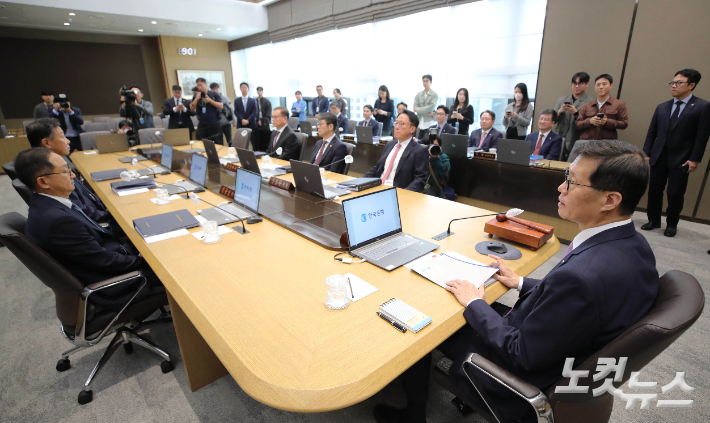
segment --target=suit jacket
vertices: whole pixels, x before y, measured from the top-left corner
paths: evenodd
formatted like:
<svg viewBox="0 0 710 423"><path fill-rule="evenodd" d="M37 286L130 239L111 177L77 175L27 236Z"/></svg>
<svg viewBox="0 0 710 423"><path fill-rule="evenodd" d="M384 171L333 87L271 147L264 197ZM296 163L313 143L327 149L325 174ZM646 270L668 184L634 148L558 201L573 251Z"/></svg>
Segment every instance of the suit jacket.
<svg viewBox="0 0 710 423"><path fill-rule="evenodd" d="M670 168L679 167L688 160L701 163L710 133L710 103L693 95L684 107L674 126L669 128L671 110L675 99L660 104L656 108L650 125L647 134L643 149L644 153L650 158L650 166L655 165L665 145L667 151Z"/></svg>
<svg viewBox="0 0 710 423"><path fill-rule="evenodd" d="M441 132L441 134L456 134L456 132L455 127L454 127L447 123L445 123ZM438 123L433 125L428 129L437 129L438 127Z"/></svg>
<svg viewBox="0 0 710 423"><path fill-rule="evenodd" d="M81 208L90 218L99 223L105 223L113 220L110 213L100 199L77 179L75 179L75 188L68 199Z"/></svg>
<svg viewBox="0 0 710 423"><path fill-rule="evenodd" d="M497 143L498 139L502 138L503 134L494 128L491 128L487 134L483 144L481 147L483 150L487 151L491 148L497 148ZM468 147L477 147L479 143L482 133L482 129L479 128L471 133L468 140Z"/></svg>
<svg viewBox="0 0 710 423"><path fill-rule="evenodd" d="M178 105L174 97L172 97L165 100L163 107L163 114L169 117L168 129L189 128L191 132L195 129L191 117L196 115L195 111L190 110L190 102L182 97L179 102L185 106L186 110L182 112L176 112L172 109ZM179 124L180 120L180 113L182 113L182 125Z"/></svg>
<svg viewBox="0 0 710 423"><path fill-rule="evenodd" d="M271 154L274 152L280 147L283 149L282 154L277 158L288 161L292 159L295 160L300 160L300 149L301 147L294 131L287 125L285 125L280 135L275 148L274 149L273 142L278 130L272 131L268 147L266 153Z"/></svg>
<svg viewBox="0 0 710 423"><path fill-rule="evenodd" d="M329 102L327 97L323 96L320 100L318 97L313 98L312 103L312 113L314 116L320 113L328 112L330 111L329 106ZM317 110L318 107L318 112Z"/></svg>
<svg viewBox="0 0 710 423"><path fill-rule="evenodd" d="M73 115L69 115L69 119L74 129L77 134L83 133L86 131L80 126L84 123L81 111L78 107L71 107L74 113ZM64 113L60 110L55 115L54 110L48 114L48 117L52 117L58 120L60 125L62 129L66 134L67 130L67 125L64 117Z"/></svg>
<svg viewBox="0 0 710 423"><path fill-rule="evenodd" d="M259 118L259 114L257 111L257 121L261 120L261 125L260 129L265 131L269 131L269 125L271 121L272 113L272 106L271 101L264 97L260 99L257 98L257 105L261 113L261 118Z"/></svg>
<svg viewBox="0 0 710 423"><path fill-rule="evenodd" d="M338 131L342 134L348 134L349 124L348 118L343 114L341 113L337 118L339 128L343 129Z"/></svg>
<svg viewBox="0 0 710 423"><path fill-rule="evenodd" d="M365 124L365 120L361 121L356 125L359 126L369 126L373 128L373 136L380 136L379 130L380 128L379 121L375 120L374 115L370 120L368 125ZM353 132L354 134L354 130L353 128Z"/></svg>
<svg viewBox="0 0 710 423"><path fill-rule="evenodd" d="M424 188L429 175L429 156L428 149L412 139L402 154L394 175L393 185L398 188L402 188L417 192L421 192ZM381 156L376 165L363 176L368 177L377 177L381 178L385 170L385 166L388 155L399 141L395 140L387 143Z"/></svg>
<svg viewBox="0 0 710 423"><path fill-rule="evenodd" d="M242 101L242 97L235 97L234 104L234 115L237 122L237 128L245 127L252 128L253 132L256 131L257 126L258 108L255 99L248 97L246 111ZM249 125L243 125L242 120L245 119L249 121Z"/></svg>
<svg viewBox="0 0 710 423"><path fill-rule="evenodd" d="M559 135L552 131L550 131L539 152L539 155L543 156L545 160L559 160L562 144L562 139ZM532 155L539 137L539 131L526 135L528 136L524 139L532 142L531 149L531 155Z"/></svg>
<svg viewBox="0 0 710 423"><path fill-rule="evenodd" d="M325 166L325 170L343 174L346 163L343 160L347 154L347 147L336 135L327 146L318 165L321 167ZM324 140L320 139L316 144L309 162L313 165L323 144ZM339 163L332 165L329 164L337 161L341 161Z"/></svg>
<svg viewBox="0 0 710 423"><path fill-rule="evenodd" d="M416 94L413 107L417 107L416 113L420 120L420 128L426 124L428 127L435 120L427 114L435 110L438 100L438 94L434 91L430 89L427 95L423 90Z"/></svg>
<svg viewBox="0 0 710 423"><path fill-rule="evenodd" d="M471 395L476 391L460 368L467 353L477 352L523 380L545 390L561 378L566 357L574 357L576 366L614 339L630 326L647 314L657 296L659 281L654 254L644 237L635 230L633 222L598 233L579 245L541 280L525 278L519 299L510 313L503 318L484 301L474 300L464 311L464 318L477 336L453 363L450 377L457 386ZM487 378L481 378L481 382L507 420L518 419L530 410L529 404L510 399L514 394Z"/></svg>

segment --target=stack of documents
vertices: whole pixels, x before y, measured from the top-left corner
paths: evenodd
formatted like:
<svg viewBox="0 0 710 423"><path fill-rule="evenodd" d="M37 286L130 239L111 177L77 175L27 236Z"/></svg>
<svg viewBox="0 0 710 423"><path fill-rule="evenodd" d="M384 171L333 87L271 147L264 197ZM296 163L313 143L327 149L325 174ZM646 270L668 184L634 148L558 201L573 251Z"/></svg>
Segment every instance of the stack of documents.
<svg viewBox="0 0 710 423"><path fill-rule="evenodd" d="M134 179L129 181L119 181L111 182L111 187L114 192L118 195L122 195L122 192L131 191L142 192L146 192L150 189L156 188L159 186L151 179Z"/></svg>
<svg viewBox="0 0 710 423"><path fill-rule="evenodd" d="M187 229L199 226L197 219L186 209L140 218L133 221L135 229L144 238L180 230Z"/></svg>
<svg viewBox="0 0 710 423"><path fill-rule="evenodd" d="M452 251L448 251L440 254L430 253L420 258L405 265L408 268L444 288L446 288L446 282L457 279L469 281L479 288L483 285L487 286L496 280L491 278L498 270L498 268L490 267L467 257Z"/></svg>

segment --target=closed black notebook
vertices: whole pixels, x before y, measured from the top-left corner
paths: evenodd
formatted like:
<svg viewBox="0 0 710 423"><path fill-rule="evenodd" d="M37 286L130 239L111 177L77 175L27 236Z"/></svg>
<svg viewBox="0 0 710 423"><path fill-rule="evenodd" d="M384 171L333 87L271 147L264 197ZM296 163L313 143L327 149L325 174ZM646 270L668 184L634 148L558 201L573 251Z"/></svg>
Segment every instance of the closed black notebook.
<svg viewBox="0 0 710 423"><path fill-rule="evenodd" d="M341 182L336 185L338 188L347 189L353 191L361 191L377 186L381 185L381 178L366 178L364 177L342 182Z"/></svg>
<svg viewBox="0 0 710 423"><path fill-rule="evenodd" d="M120 173L126 171L126 168L119 168L121 169L116 169L104 171L92 172L90 175L94 181L98 182L116 179L120 179Z"/></svg>
<svg viewBox="0 0 710 423"><path fill-rule="evenodd" d="M136 156L128 157L122 157L118 159L120 162L125 163L131 163L134 158L138 161L146 161L147 159L148 158L138 155L134 155Z"/></svg>
<svg viewBox="0 0 710 423"><path fill-rule="evenodd" d="M110 183L112 189L117 195L119 191L126 190L142 188L146 188L150 189L159 187L158 186L151 177L146 179L135 179L128 181L116 181Z"/></svg>
<svg viewBox="0 0 710 423"><path fill-rule="evenodd" d="M134 227L143 238L175 231L181 229L187 229L199 226L197 219L186 209L141 218L133 220Z"/></svg>

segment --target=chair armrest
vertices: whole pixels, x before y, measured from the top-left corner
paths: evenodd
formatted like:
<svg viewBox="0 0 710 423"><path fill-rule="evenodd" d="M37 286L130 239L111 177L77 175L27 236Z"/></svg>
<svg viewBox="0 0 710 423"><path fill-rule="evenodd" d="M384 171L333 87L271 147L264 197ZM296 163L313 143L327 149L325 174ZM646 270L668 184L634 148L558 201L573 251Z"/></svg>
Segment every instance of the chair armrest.
<svg viewBox="0 0 710 423"><path fill-rule="evenodd" d="M503 420L489 403L490 399L485 391L479 384L474 369L479 370L496 382L505 387L528 402L534 408L538 422L553 422L552 411L551 406L546 396L537 387L519 379L514 375L476 353L471 353L463 363L463 368L464 372L486 404L491 412L499 422Z"/></svg>
<svg viewBox="0 0 710 423"><path fill-rule="evenodd" d="M114 286L124 283L132 281L141 276L141 271L134 271L112 278L108 279L85 286L84 292L90 293Z"/></svg>

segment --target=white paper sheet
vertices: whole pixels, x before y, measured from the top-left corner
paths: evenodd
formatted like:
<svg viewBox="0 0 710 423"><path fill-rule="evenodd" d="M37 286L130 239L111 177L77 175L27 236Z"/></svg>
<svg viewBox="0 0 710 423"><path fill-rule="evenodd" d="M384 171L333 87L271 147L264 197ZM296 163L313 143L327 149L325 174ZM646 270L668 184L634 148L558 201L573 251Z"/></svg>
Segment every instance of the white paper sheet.
<svg viewBox="0 0 710 423"><path fill-rule="evenodd" d="M175 194L168 197L171 200L178 200L183 198L176 194ZM157 198L152 198L150 199L153 203L157 204Z"/></svg>
<svg viewBox="0 0 710 423"><path fill-rule="evenodd" d="M349 286L348 288L348 296L350 300L354 302L359 300L373 293L378 291L378 289L372 285L361 279L351 273L348 273L343 276L350 279L352 287L352 291L354 291L354 299Z"/></svg>
<svg viewBox="0 0 710 423"><path fill-rule="evenodd" d="M218 234L221 235L231 232L235 232L233 230L226 226L222 225L223 226L218 226ZM204 237L204 231L193 232L192 234L196 239L202 241Z"/></svg>
<svg viewBox="0 0 710 423"><path fill-rule="evenodd" d="M152 243L164 240L181 236L189 234L189 230L185 229L178 230L162 234L152 236L144 238L145 242L149 244Z"/></svg>
<svg viewBox="0 0 710 423"><path fill-rule="evenodd" d="M448 251L441 254L430 253L423 257L404 265L408 268L444 288L446 287L446 282L457 279L466 280L472 283L477 287L482 286L498 269L487 266L477 261L452 251Z"/></svg>
<svg viewBox="0 0 710 423"><path fill-rule="evenodd" d="M98 151L96 150L92 150L90 151L84 151L84 153L85 155L98 154Z"/></svg>
<svg viewBox="0 0 710 423"><path fill-rule="evenodd" d="M326 179L326 180L322 182L325 185L330 185L336 183L336 181L328 179Z"/></svg>
<svg viewBox="0 0 710 423"><path fill-rule="evenodd" d="M118 193L119 196L126 196L131 195L148 192L148 188L137 188L135 189L123 190L119 190Z"/></svg>

